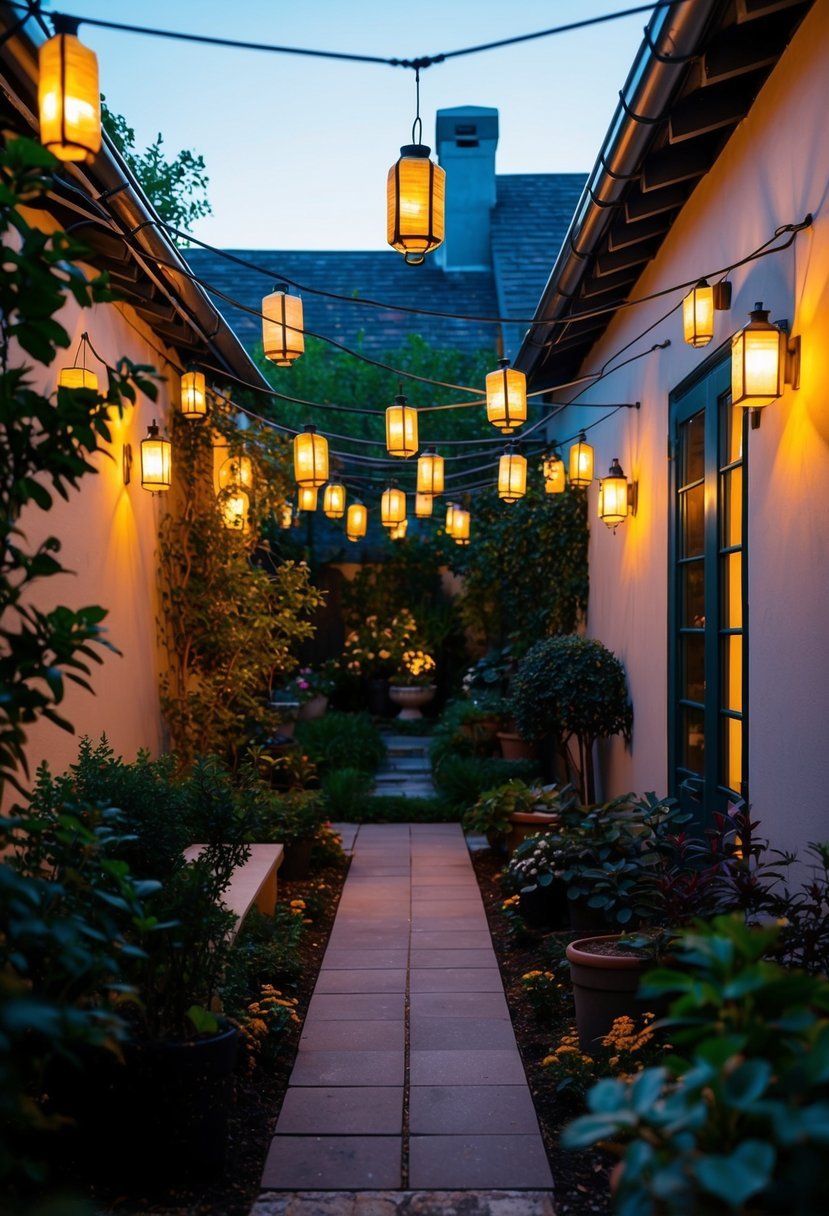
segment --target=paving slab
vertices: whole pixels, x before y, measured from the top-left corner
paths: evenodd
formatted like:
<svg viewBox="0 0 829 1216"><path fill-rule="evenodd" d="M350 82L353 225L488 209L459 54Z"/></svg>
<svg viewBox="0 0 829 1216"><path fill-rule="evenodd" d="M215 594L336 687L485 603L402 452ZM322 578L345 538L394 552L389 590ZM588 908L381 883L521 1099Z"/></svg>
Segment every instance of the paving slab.
<svg viewBox="0 0 829 1216"><path fill-rule="evenodd" d="M402 994L335 994L315 993L310 1002L305 1024L316 1021L379 1020L404 1020L404 998Z"/></svg>
<svg viewBox="0 0 829 1216"><path fill-rule="evenodd" d="M294 1087L367 1086L403 1086L405 1073L404 1051L360 1050L343 1051L337 1050L320 1050L304 1051L301 1047L296 1056L290 1080L289 1094Z"/></svg>
<svg viewBox="0 0 829 1216"><path fill-rule="evenodd" d="M461 1086L440 1084L432 1086L412 1085L409 1102L409 1126L412 1134L458 1135L481 1134L538 1134L538 1122L531 1096L526 1085L493 1085Z"/></svg>
<svg viewBox="0 0 829 1216"><path fill-rule="evenodd" d="M303 1051L337 1051L341 1052L360 1051L403 1051L405 1042L405 1025L402 1020L388 1021L332 1021L318 1020L304 1026L298 1047ZM433 1046L425 1042L421 1046Z"/></svg>
<svg viewBox="0 0 829 1216"><path fill-rule="evenodd" d="M322 970L335 969L393 969L406 967L409 953L406 948L365 948L360 950L354 949L333 948L329 946L323 959ZM467 965L474 965L474 961L471 957ZM470 954L485 954L484 950ZM420 964L428 967L429 962ZM433 952L447 954L452 952ZM430 952L418 952L426 955Z"/></svg>
<svg viewBox="0 0 829 1216"><path fill-rule="evenodd" d="M552 1186L552 1178L547 1158L540 1135L459 1135L433 1136L413 1135L410 1140L409 1178L411 1186L421 1188L472 1188L502 1186L535 1188Z"/></svg>
<svg viewBox="0 0 829 1216"><path fill-rule="evenodd" d="M452 969L442 968L412 968L410 972L410 991L414 993L435 992L452 992L501 993L503 989L500 972L495 965L489 968L479 968L459 967Z"/></svg>
<svg viewBox="0 0 829 1216"><path fill-rule="evenodd" d="M482 1050L478 1048L441 1050L411 1050L409 1074L411 1086L442 1084L464 1086L491 1085L519 1085L527 1082L518 1049L514 1045L510 1048Z"/></svg>
<svg viewBox="0 0 829 1216"><path fill-rule="evenodd" d="M413 969L432 968L474 967L497 968L497 959L493 950L484 948L478 949L428 949L413 948L411 952L411 965ZM366 955L373 953L367 950ZM327 965L324 958L323 966Z"/></svg>
<svg viewBox="0 0 829 1216"><path fill-rule="evenodd" d="M458 950L487 948L491 949L492 943L490 934L488 929L463 930L453 929L427 930L418 930L413 927L411 933L411 949L454 949Z"/></svg>
<svg viewBox="0 0 829 1216"><path fill-rule="evenodd" d="M515 1039L511 1021L503 1018L479 1018L471 1017L459 1018L425 1017L412 1014L409 1025L410 1043L412 1050L506 1049L515 1047Z"/></svg>
<svg viewBox="0 0 829 1216"><path fill-rule="evenodd" d="M297 1190L311 1189L336 1190L355 1188L400 1188L402 1178L401 1157L402 1138L390 1136L286 1136L278 1135L273 1138L263 1172L262 1189Z"/></svg>
<svg viewBox="0 0 829 1216"><path fill-rule="evenodd" d="M503 993L468 993L422 993L412 994L410 1003L412 1017L468 1018L500 1018L509 1020L509 1012Z"/></svg>
<svg viewBox="0 0 829 1216"><path fill-rule="evenodd" d="M401 1135L402 1131L403 1107L403 1087L365 1087L291 1088L287 1092L277 1123L277 1134ZM437 1100L432 1105L441 1108L446 1105Z"/></svg>

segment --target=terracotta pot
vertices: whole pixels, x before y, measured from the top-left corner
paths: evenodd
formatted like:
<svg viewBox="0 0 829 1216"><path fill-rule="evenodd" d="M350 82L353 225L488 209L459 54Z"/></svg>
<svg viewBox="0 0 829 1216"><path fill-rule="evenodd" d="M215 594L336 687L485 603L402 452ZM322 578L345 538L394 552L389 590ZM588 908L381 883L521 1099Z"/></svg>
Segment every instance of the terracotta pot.
<svg viewBox="0 0 829 1216"><path fill-rule="evenodd" d="M640 979L648 965L648 960L632 953L600 953L590 947L607 950L620 941L619 933L579 939L566 946L566 955L569 962L574 997L576 1020L581 1050L592 1054L602 1038L608 1034L615 1019L624 1015L635 1017L644 1011L637 995Z"/></svg>
<svg viewBox="0 0 829 1216"><path fill-rule="evenodd" d="M410 720L422 718L421 707L431 702L435 696L436 690L436 685L422 686L403 686L389 685L389 696L392 702L401 707L398 717L402 720Z"/></svg>
<svg viewBox="0 0 829 1216"><path fill-rule="evenodd" d="M497 736L499 741L502 757L509 760L536 759L536 749L535 745L524 740L520 735L510 732L498 731Z"/></svg>
<svg viewBox="0 0 829 1216"><path fill-rule="evenodd" d="M550 830L558 823L559 819L557 814L539 811L531 812L516 812L511 815L510 820L511 827L507 839L507 849L511 855L524 840Z"/></svg>
<svg viewBox="0 0 829 1216"><path fill-rule="evenodd" d="M299 720L309 720L321 718L325 714L328 704L329 696L322 694L318 694L309 700L301 704L298 715Z"/></svg>

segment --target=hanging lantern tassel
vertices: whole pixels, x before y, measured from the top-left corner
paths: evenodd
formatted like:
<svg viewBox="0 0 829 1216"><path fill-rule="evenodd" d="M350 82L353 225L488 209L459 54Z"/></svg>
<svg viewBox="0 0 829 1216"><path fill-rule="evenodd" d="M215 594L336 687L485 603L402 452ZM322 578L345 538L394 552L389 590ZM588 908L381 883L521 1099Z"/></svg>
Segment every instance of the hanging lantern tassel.
<svg viewBox="0 0 829 1216"><path fill-rule="evenodd" d="M263 354L278 366L288 367L304 353L304 328L302 297L290 295L287 283L276 284L272 293L263 298L261 307Z"/></svg>
<svg viewBox="0 0 829 1216"><path fill-rule="evenodd" d="M527 459L515 450L511 443L500 458L498 480L498 493L500 498L507 503L514 503L526 494Z"/></svg>
<svg viewBox="0 0 829 1216"><path fill-rule="evenodd" d="M557 453L554 452L544 458L542 464L542 471L544 478L545 493L549 494L562 493L566 487L566 479L564 462Z"/></svg>
<svg viewBox="0 0 829 1216"><path fill-rule="evenodd" d="M172 446L170 441L160 436L158 427L154 419L148 430L148 434L141 442L141 484L144 489L152 493L169 491L171 485L171 458Z"/></svg>
<svg viewBox="0 0 829 1216"><path fill-rule="evenodd" d="M598 502L598 516L613 532L630 515L635 514L636 500L636 483L629 483L617 458L614 458L606 478L600 479Z"/></svg>
<svg viewBox="0 0 829 1216"><path fill-rule="evenodd" d="M316 431L316 427L307 423L303 432L296 435L293 442L294 464L295 479L298 485L318 488L324 485L329 476L329 457L327 439Z"/></svg>
<svg viewBox="0 0 829 1216"><path fill-rule="evenodd" d="M355 542L365 537L367 529L367 509L361 501L355 501L348 508L346 519L346 536L349 541Z"/></svg>
<svg viewBox="0 0 829 1216"><path fill-rule="evenodd" d="M101 115L97 56L77 39L79 20L55 14L52 19L56 34L40 47L38 94L41 143L61 161L92 163L101 148Z"/></svg>
<svg viewBox="0 0 829 1216"><path fill-rule="evenodd" d="M582 431L577 442L570 448L569 457L569 473L571 486L575 488L586 488L592 483L594 476L594 449L587 443L585 432Z"/></svg>

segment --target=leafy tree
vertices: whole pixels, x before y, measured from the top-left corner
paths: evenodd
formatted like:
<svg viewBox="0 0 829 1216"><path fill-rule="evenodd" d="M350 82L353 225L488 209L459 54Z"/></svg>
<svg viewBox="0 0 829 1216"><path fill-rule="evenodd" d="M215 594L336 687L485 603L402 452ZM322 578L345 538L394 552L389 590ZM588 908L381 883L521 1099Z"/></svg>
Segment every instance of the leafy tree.
<svg viewBox="0 0 829 1216"><path fill-rule="evenodd" d="M134 174L163 221L176 228L189 229L195 221L211 214L212 209L207 196L208 177L203 157L189 150L181 150L173 158L167 159L162 133L143 153L136 150L134 129L129 126L125 118L109 109L102 98L102 122L104 128Z"/></svg>

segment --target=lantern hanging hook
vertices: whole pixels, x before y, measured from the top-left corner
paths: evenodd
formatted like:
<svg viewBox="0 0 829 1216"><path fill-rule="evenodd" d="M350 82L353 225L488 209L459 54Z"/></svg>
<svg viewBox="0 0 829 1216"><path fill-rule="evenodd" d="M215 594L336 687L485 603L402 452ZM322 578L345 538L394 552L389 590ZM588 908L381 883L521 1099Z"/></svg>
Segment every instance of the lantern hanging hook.
<svg viewBox="0 0 829 1216"><path fill-rule="evenodd" d="M416 145L422 143L422 121L420 115L420 67L418 64L415 68L416 96L416 114L412 129L412 143Z"/></svg>

